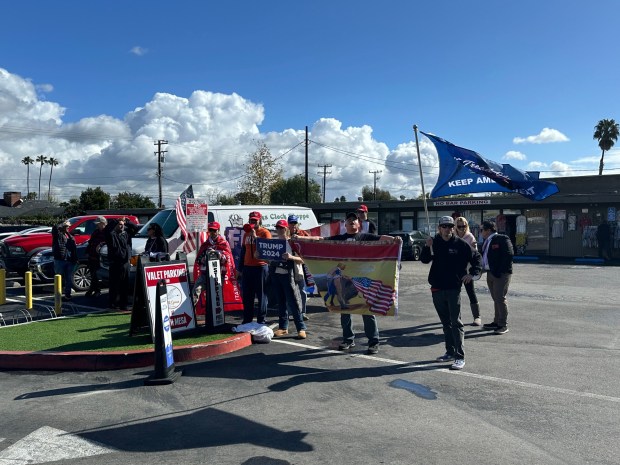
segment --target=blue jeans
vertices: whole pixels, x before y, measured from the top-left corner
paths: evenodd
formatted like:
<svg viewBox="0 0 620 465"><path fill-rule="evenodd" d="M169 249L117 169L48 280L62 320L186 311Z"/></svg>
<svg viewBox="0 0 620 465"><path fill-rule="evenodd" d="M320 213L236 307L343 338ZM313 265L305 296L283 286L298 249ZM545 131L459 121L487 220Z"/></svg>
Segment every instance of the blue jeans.
<svg viewBox="0 0 620 465"><path fill-rule="evenodd" d="M63 260L58 260L54 259L54 270L55 274L61 275L62 281L62 291L65 296L70 296L72 289L72 282L73 272L75 268L75 263Z"/></svg>
<svg viewBox="0 0 620 465"><path fill-rule="evenodd" d="M300 282L296 282L296 283L298 287L301 299L301 313L304 314L306 313L307 295L305 288L306 288L306 284L305 281L298 281Z"/></svg>
<svg viewBox="0 0 620 465"><path fill-rule="evenodd" d="M464 339L464 331L461 319L460 300L461 290L460 289L451 289L439 290L432 292L432 296L434 305L443 327L445 343L446 353L452 355L457 359L464 359L464 351L463 347Z"/></svg>
<svg viewBox="0 0 620 465"><path fill-rule="evenodd" d="M277 304L279 312L279 329L288 329L288 314L290 313L293 317L297 331L306 330L306 327L302 317L301 306L301 296L299 296L299 289L297 285L290 274L284 274L272 273L270 276L270 282L277 300Z"/></svg>
<svg viewBox="0 0 620 465"><path fill-rule="evenodd" d="M362 315L365 334L368 339L369 346L374 345L379 343L379 332L375 315ZM353 342L355 335L353 331L352 324L351 314L343 313L341 315L341 324L343 331L343 340L349 342Z"/></svg>
<svg viewBox="0 0 620 465"><path fill-rule="evenodd" d="M254 314L254 304L255 296L258 301L258 306L257 323L264 324L266 319L268 302L265 283L268 275L268 265L262 266L245 266L242 271L241 281L242 289L242 298L244 310L243 315L243 324L253 322Z"/></svg>

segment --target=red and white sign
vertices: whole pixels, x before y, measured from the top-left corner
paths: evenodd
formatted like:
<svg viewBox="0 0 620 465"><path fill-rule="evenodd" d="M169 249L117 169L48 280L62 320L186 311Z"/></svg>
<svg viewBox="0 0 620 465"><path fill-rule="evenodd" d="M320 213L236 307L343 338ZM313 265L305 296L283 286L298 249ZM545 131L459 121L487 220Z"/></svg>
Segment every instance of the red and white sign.
<svg viewBox="0 0 620 465"><path fill-rule="evenodd" d="M208 206L206 201L198 199L187 199L186 208L186 213L187 231L206 231L208 224Z"/></svg>
<svg viewBox="0 0 620 465"><path fill-rule="evenodd" d="M157 283L162 279L166 280L167 292L167 303L170 316L172 332L196 328L195 316L190 293L188 278L188 271L185 263L169 263L163 262L160 264L148 263L143 267L147 293L148 305L153 313L155 308Z"/></svg>

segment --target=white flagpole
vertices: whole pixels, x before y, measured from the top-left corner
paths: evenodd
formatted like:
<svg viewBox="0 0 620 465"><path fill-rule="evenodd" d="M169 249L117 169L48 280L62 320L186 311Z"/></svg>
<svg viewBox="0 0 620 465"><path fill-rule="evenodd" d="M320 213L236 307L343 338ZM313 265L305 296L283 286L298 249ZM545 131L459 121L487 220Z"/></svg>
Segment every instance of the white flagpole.
<svg viewBox="0 0 620 465"><path fill-rule="evenodd" d="M430 223L428 210L425 192L422 169L418 137L418 129L417 125L413 125L414 132L415 136L417 153L419 168L421 184L424 208L426 216L427 224L427 232L432 235L430 228Z"/></svg>

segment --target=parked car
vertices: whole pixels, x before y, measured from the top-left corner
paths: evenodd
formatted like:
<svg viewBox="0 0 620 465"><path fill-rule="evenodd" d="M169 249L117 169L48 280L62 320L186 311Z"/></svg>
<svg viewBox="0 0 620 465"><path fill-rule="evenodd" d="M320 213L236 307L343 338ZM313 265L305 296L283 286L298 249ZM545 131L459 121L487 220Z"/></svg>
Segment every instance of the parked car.
<svg viewBox="0 0 620 465"><path fill-rule="evenodd" d="M403 240L403 244L401 258L403 260L419 260L421 251L427 240L430 236L422 231L416 230L410 231L393 231L388 234L392 236L400 236Z"/></svg>
<svg viewBox="0 0 620 465"><path fill-rule="evenodd" d="M49 232L12 236L0 241L0 253L3 257L4 262L8 272L15 272L21 275L29 269L29 262L31 258L39 252L52 246L52 234ZM79 245L87 241L96 227L95 221L98 215L86 215L71 218L68 220L70 224L68 232L73 235L77 245ZM127 216L132 221L138 223L138 219L134 216L120 215L102 215L109 219Z"/></svg>
<svg viewBox="0 0 620 465"><path fill-rule="evenodd" d="M51 248L41 250L32 256L28 264L29 271L32 271L33 281L43 284L53 283L55 274L54 269L54 262L52 250ZM72 286L75 291L86 291L90 288L91 278L90 271L88 268L88 259L86 251L87 243L83 243L77 247L78 262L73 274L72 281Z"/></svg>
<svg viewBox="0 0 620 465"><path fill-rule="evenodd" d="M47 226L38 226L36 227L32 227L17 231L0 232L0 241L5 239L9 237L27 235L31 234L47 232L51 232L51 227Z"/></svg>

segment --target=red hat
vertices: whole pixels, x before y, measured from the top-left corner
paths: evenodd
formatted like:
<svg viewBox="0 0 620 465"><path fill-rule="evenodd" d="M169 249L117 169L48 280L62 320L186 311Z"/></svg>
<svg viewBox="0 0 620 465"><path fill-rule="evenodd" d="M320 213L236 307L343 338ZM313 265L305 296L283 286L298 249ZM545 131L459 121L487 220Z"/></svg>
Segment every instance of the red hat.
<svg viewBox="0 0 620 465"><path fill-rule="evenodd" d="M358 207L357 211L368 212L368 208L367 206L362 204Z"/></svg>
<svg viewBox="0 0 620 465"><path fill-rule="evenodd" d="M219 222L213 221L208 223L208 229L214 229L219 230L220 228L220 226Z"/></svg>
<svg viewBox="0 0 620 465"><path fill-rule="evenodd" d="M259 211L254 211L249 214L249 219L252 220L256 220L260 221L262 217L262 216Z"/></svg>
<svg viewBox="0 0 620 465"><path fill-rule="evenodd" d="M280 220L275 224L276 228L280 227L283 228L288 228L288 222L285 220Z"/></svg>

